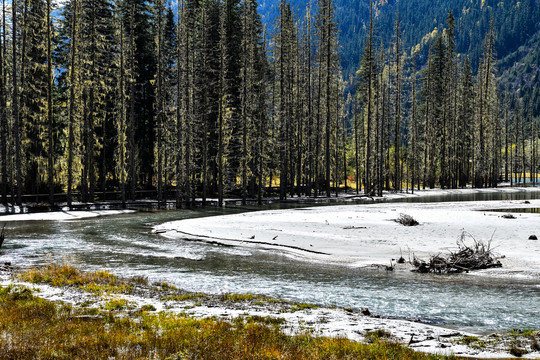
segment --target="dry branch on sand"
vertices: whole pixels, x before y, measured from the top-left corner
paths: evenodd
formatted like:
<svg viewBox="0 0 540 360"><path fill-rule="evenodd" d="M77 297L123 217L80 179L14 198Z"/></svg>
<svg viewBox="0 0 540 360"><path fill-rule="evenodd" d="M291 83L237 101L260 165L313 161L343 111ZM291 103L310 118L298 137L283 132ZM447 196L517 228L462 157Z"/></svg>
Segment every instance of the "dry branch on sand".
<svg viewBox="0 0 540 360"><path fill-rule="evenodd" d="M491 249L491 240L486 244L480 241L476 241L470 234L463 232L457 243L458 247L458 251L452 251L446 256L440 254L431 256L430 261L425 261L414 257L412 262L415 267L413 271L423 273L435 273L448 274L466 272L503 266L499 260L505 256L496 256ZM474 244L470 246L466 245L465 241L467 237L473 240Z"/></svg>
<svg viewBox="0 0 540 360"><path fill-rule="evenodd" d="M418 221L415 220L412 216L405 214L401 213L403 214L400 214L399 218L395 219L394 221L405 226L414 226L419 225Z"/></svg>

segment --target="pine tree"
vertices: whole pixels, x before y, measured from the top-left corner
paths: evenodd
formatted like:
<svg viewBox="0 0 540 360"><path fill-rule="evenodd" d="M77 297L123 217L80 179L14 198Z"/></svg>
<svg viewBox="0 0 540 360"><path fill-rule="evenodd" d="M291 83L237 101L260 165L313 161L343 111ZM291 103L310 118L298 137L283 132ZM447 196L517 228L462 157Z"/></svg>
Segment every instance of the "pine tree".
<svg viewBox="0 0 540 360"><path fill-rule="evenodd" d="M219 41L220 64L218 84L219 84L218 119L218 151L216 159L218 172L218 205L222 208L224 196L226 172L226 159L228 156L228 146L230 135L230 125L231 115L229 103L231 98L226 73L228 66L229 59L227 49L227 36L225 26L225 13L223 10L220 15L219 32L220 36Z"/></svg>
<svg viewBox="0 0 540 360"><path fill-rule="evenodd" d="M394 105L395 103L394 122L394 178L393 183L394 187L394 191L401 191L402 181L400 175L401 169L400 165L401 159L400 153L401 137L401 90L402 92L401 77L402 68L401 59L401 46L400 41L401 33L399 14L400 13L396 11L395 34L394 53L395 57L394 64L395 83L394 88L395 94Z"/></svg>
<svg viewBox="0 0 540 360"><path fill-rule="evenodd" d="M290 76L293 65L293 47L296 43L294 37L294 21L289 2L281 1L280 6L279 31L276 35L276 65L278 70L276 75L279 83L279 107L277 112L278 116L278 125L279 133L278 137L279 159L280 187L280 199L286 199L290 180L289 175L290 145L292 110L292 95L290 91L292 87L291 81L294 79Z"/></svg>
<svg viewBox="0 0 540 360"><path fill-rule="evenodd" d="M374 24L373 1L370 1L370 15L369 34L365 44L364 52L361 63L361 67L359 75L361 84L359 100L362 106L363 120L360 126L365 128L364 135L365 133L364 160L364 188L365 194L370 194L373 190L372 175L373 147L372 143L373 119L375 110L373 104L377 73L374 51Z"/></svg>
<svg viewBox="0 0 540 360"><path fill-rule="evenodd" d="M263 81L261 71L263 71L258 64L260 57L262 56L260 46L261 40L261 26L257 11L257 3L252 0L244 0L242 4L243 7L241 53L241 121L240 126L242 139L241 156L241 167L242 201L244 205L246 203L248 180L257 170L252 168L251 164L255 152L256 124L258 111L257 104L260 99L257 96L257 90L261 91L264 87L258 89L257 84Z"/></svg>
<svg viewBox="0 0 540 360"><path fill-rule="evenodd" d="M412 72L410 77L411 87L411 106L409 126L409 150L408 169L410 173L411 183L411 191L414 195L415 184L418 184L418 189L420 188L419 173L419 165L420 161L418 153L419 153L419 129L417 109L417 72L415 59L413 60Z"/></svg>
<svg viewBox="0 0 540 360"><path fill-rule="evenodd" d="M332 0L320 0L318 4L317 20L316 25L318 36L318 53L319 71L321 72L322 88L323 92L317 95L326 101L324 105L325 122L324 127L324 136L325 140L324 144L325 152L324 160L325 166L325 178L326 196L330 198L330 181L331 175L330 171L332 162L331 155L331 138L332 130L337 122L336 115L332 108L332 94L336 77L338 56L337 58L337 26L334 19L334 4ZM319 111L323 110L322 107Z"/></svg>
<svg viewBox="0 0 540 360"><path fill-rule="evenodd" d="M118 143L116 151L116 172L119 173L119 177L121 196L122 208L126 208L126 199L127 157L128 141L127 118L127 83L126 60L127 56L126 36L124 28L125 14L120 11L119 18L119 40L120 44L119 51L119 62L118 85L118 89L119 109L117 113L117 141Z"/></svg>
<svg viewBox="0 0 540 360"><path fill-rule="evenodd" d="M155 37L157 54L157 69L155 81L156 90L155 91L155 124L156 138L154 154L154 158L157 163L156 169L157 183L157 194L158 208L161 208L163 204L163 190L165 135L166 118L165 99L165 10L165 6L163 0L157 0L155 5L156 31Z"/></svg>
<svg viewBox="0 0 540 360"><path fill-rule="evenodd" d="M493 140L495 135L498 118L495 76L494 41L494 24L492 19L490 30L486 37L484 45L484 52L478 73L478 78L477 125L477 137L479 141L476 158L478 159L475 169L475 187L492 186L496 186L498 167L495 151L499 152L499 149L494 148Z"/></svg>
<svg viewBox="0 0 540 360"><path fill-rule="evenodd" d="M115 59L113 42L114 33L112 5L108 0L92 0L82 3L80 21L87 31L81 33L81 49L86 55L82 62L81 75L83 98L84 114L83 143L85 154L83 166L83 176L82 180L83 200L94 201L97 184L96 176L103 158L101 154L106 150L105 143L108 139L105 130L112 111L108 106L107 99L113 92L115 79L110 70L110 65ZM106 181L106 174L102 174L102 182Z"/></svg>
<svg viewBox="0 0 540 360"><path fill-rule="evenodd" d="M47 9L46 13L47 19L47 107L48 129L47 128L48 136L48 148L47 152L48 162L47 166L48 170L49 204L54 205L54 166L55 162L54 145L54 139L53 94L53 82L54 80L53 75L52 52L52 35L53 31L51 15L52 17L52 9L51 0L47 0Z"/></svg>
<svg viewBox="0 0 540 360"><path fill-rule="evenodd" d="M8 157L7 153L8 143L8 120L7 97L7 55L6 12L6 4L4 0L2 2L2 24L1 28L2 34L0 38L0 135L1 177L1 189L2 203L7 206L8 200L7 196L8 194Z"/></svg>
<svg viewBox="0 0 540 360"><path fill-rule="evenodd" d="M445 29L446 47L447 52L446 57L446 79L445 77L446 87L445 110L446 132L448 137L446 153L448 159L447 164L446 187L457 188L457 143L458 139L457 124L458 73L457 66L457 52L455 40L455 19L451 10L450 10L447 17L447 28Z"/></svg>
<svg viewBox="0 0 540 360"><path fill-rule="evenodd" d="M18 30L17 23L18 25L17 5L16 1L12 1L12 84L12 107L13 139L15 146L15 162L16 198L16 203L18 206L22 206L22 162L21 136L22 126L19 110L19 96L18 71L17 60L18 56L17 51L18 47L17 38Z"/></svg>
<svg viewBox="0 0 540 360"><path fill-rule="evenodd" d="M475 104L474 80L468 56L466 57L461 70L459 90L459 100L457 128L455 133L458 151L457 156L458 168L457 175L459 182L459 187L464 188L470 180L469 165L473 159L475 142L474 138Z"/></svg>

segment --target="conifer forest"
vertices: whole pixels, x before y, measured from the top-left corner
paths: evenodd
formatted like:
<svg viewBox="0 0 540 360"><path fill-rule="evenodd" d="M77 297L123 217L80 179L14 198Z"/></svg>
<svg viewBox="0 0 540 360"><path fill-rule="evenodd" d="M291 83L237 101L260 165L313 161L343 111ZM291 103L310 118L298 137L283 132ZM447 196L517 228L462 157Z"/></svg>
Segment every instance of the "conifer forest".
<svg viewBox="0 0 540 360"><path fill-rule="evenodd" d="M496 187L501 181L537 184L539 163L538 104L523 97L498 70L498 19L494 15L478 37L478 54L468 54L457 46L463 27L450 9L445 15L445 22L422 38L423 51L405 38L411 33L402 23L399 10L392 13L391 35L382 37L380 9L372 1L363 3L365 15L358 58L344 61L334 0L317 0L298 9L285 0L279 1L274 21L263 23L256 0L93 0L67 0L58 4L48 0L2 0L0 19L0 197L3 204L92 202L100 200L133 201L144 198L181 207L212 201L221 206L227 198L262 202L267 197L330 197L344 191L378 197L385 191L403 192L426 188ZM523 1L533 6L532 14L538 14L538 1ZM532 90L537 93L538 75Z"/></svg>

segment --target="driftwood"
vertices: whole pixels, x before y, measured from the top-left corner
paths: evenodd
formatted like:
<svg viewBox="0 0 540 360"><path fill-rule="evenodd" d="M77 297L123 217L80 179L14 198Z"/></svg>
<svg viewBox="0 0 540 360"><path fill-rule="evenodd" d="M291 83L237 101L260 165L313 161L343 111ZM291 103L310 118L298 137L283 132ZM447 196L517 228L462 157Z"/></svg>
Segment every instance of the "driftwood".
<svg viewBox="0 0 540 360"><path fill-rule="evenodd" d="M417 221L411 216L407 214L402 214L404 213L400 214L399 218L395 219L394 221L405 226L414 226L419 225L418 221Z"/></svg>
<svg viewBox="0 0 540 360"><path fill-rule="evenodd" d="M486 244L480 241L476 241L470 234L463 233L457 243L458 247L458 251L452 251L447 255L438 254L431 257L429 261L425 261L414 257L412 262L415 267L413 271L423 273L432 273L449 274L467 272L474 270L502 267L502 263L498 260L505 257L503 256L499 257L494 254L491 248L491 240ZM474 243L471 247L465 244L465 237L470 237Z"/></svg>

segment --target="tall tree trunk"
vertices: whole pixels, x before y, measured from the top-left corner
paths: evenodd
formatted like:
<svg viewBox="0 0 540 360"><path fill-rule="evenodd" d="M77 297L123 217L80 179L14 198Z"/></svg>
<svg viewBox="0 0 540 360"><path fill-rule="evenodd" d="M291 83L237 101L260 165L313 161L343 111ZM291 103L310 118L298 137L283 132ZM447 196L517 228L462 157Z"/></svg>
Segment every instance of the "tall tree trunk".
<svg viewBox="0 0 540 360"><path fill-rule="evenodd" d="M13 137L15 146L15 162L16 182L17 188L16 201L17 205L22 206L22 184L21 141L20 135L22 130L21 120L19 110L19 89L17 79L18 78L17 73L17 32L18 34L17 25L17 5L16 1L13 1L12 6L12 79L13 83L12 98L13 133Z"/></svg>
<svg viewBox="0 0 540 360"><path fill-rule="evenodd" d="M2 0L2 34L0 46L0 111L1 161L2 165L1 170L1 183L2 181L1 189L2 203L6 206L8 203L8 173L7 160L8 162L7 153L8 129L7 96L7 75L6 62L7 58L6 19L6 7L5 0Z"/></svg>
<svg viewBox="0 0 540 360"><path fill-rule="evenodd" d="M73 190L73 170L74 154L75 138L74 134L75 128L75 110L76 94L75 90L77 77L76 78L77 70L77 65L78 33L78 0L73 0L72 18L72 31L70 53L70 96L69 105L68 128L68 144L67 175L68 179L67 192L67 204L71 209L73 198L72 192Z"/></svg>
<svg viewBox="0 0 540 360"><path fill-rule="evenodd" d="M53 130L54 132L53 123L53 102L52 98L53 86L52 53L51 47L52 39L52 23L51 19L52 13L51 4L51 0L47 0L47 70L48 76L47 97L48 119L48 173L49 195L49 202L52 206L54 203L54 139Z"/></svg>

